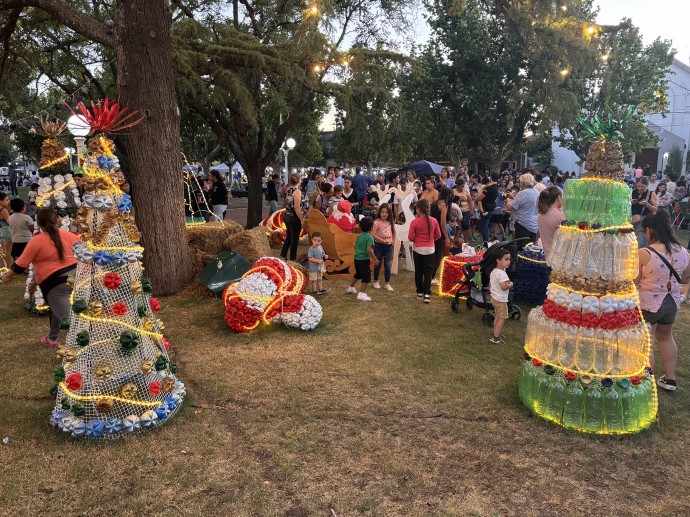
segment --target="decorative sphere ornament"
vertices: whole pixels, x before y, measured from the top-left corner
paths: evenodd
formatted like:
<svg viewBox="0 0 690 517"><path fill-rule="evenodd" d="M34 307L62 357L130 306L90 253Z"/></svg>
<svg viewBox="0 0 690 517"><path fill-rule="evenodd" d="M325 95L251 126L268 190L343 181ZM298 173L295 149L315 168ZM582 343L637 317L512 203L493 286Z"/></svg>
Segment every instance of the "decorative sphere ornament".
<svg viewBox="0 0 690 517"><path fill-rule="evenodd" d="M97 399L95 407L99 413L107 413L111 411L113 407L113 399L109 397L104 396Z"/></svg>
<svg viewBox="0 0 690 517"><path fill-rule="evenodd" d="M151 360L145 360L141 362L140 368L143 374L148 374L154 371L154 362Z"/></svg>
<svg viewBox="0 0 690 517"><path fill-rule="evenodd" d="M101 363L96 369L95 375L98 380L105 381L109 379L112 375L112 369L110 365L105 363Z"/></svg>
<svg viewBox="0 0 690 517"><path fill-rule="evenodd" d="M135 415L130 415L123 420L123 427L125 432L134 432L138 430L141 426L139 417Z"/></svg>
<svg viewBox="0 0 690 517"><path fill-rule="evenodd" d="M102 316L103 312L103 306L102 301L94 300L88 303L88 314L93 317L98 317Z"/></svg>
<svg viewBox="0 0 690 517"><path fill-rule="evenodd" d="M121 392L122 397L128 399L132 399L136 396L137 390L137 388L135 384L131 383L127 383L122 387Z"/></svg>
<svg viewBox="0 0 690 517"><path fill-rule="evenodd" d="M172 392L175 386L175 382L174 378L170 377L167 377L162 380L161 385L164 392L168 393Z"/></svg>

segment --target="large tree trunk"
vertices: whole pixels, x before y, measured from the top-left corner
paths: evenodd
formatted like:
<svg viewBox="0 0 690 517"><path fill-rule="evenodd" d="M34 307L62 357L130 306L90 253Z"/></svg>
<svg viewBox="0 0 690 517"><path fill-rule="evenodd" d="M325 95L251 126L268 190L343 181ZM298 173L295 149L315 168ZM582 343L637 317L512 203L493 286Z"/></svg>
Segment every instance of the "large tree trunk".
<svg viewBox="0 0 690 517"><path fill-rule="evenodd" d="M171 14L167 0L118 0L116 55L118 66L118 87L122 104L145 115L144 121L130 130L128 141L129 174L137 223L142 233L142 244L145 248L145 263L147 274L152 280L156 293L163 295L177 293L191 278L191 258L189 253L184 215L182 165L180 139L180 117L174 84L170 32Z"/></svg>
<svg viewBox="0 0 690 517"><path fill-rule="evenodd" d="M262 177L264 173L265 166L258 164L248 164L247 172L248 186L248 195L247 222L246 227L251 228L256 226L263 220L263 206Z"/></svg>

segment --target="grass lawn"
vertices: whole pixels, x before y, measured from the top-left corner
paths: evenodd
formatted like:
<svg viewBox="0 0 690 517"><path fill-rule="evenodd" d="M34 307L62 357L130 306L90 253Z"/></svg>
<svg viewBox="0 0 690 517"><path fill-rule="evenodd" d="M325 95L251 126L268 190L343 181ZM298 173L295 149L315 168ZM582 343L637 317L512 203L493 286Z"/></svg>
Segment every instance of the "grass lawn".
<svg viewBox="0 0 690 517"><path fill-rule="evenodd" d="M321 299L325 316L316 331L308 333L266 325L249 334L235 335L224 325L222 304L193 287L180 295L162 300L161 314L189 395L181 413L158 431L109 443L78 442L49 427L48 420L54 401L48 394L53 369L59 365L52 352L35 344L47 328L47 319L26 313L22 307L23 283L17 279L0 289L1 364L0 373L0 434L11 438L9 445L0 445L0 515L124 515L330 516L587 515L682 515L690 511L690 362L685 351L690 338L690 307L682 307L675 335L680 347L678 393L660 393L660 422L650 430L628 438L596 437L568 431L531 416L518 400L517 387L526 319L506 324L507 346L489 344L490 331L480 325L481 311L451 313L449 299L434 298L428 307L414 300L412 275L405 273L393 278L394 293L372 290L373 303L358 302L344 293L345 281L325 282L330 292Z"/></svg>

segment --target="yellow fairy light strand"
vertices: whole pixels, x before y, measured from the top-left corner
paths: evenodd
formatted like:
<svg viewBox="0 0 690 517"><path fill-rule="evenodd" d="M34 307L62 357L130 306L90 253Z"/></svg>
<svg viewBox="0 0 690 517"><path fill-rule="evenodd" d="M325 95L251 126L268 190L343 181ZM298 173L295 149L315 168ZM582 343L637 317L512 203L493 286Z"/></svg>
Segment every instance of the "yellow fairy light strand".
<svg viewBox="0 0 690 517"><path fill-rule="evenodd" d="M91 239L87 241L83 241L84 244L89 247L90 250L95 251L103 250L106 251L144 251L144 248L140 246L101 246L93 245Z"/></svg>
<svg viewBox="0 0 690 517"><path fill-rule="evenodd" d="M588 227L588 229L581 229L576 226L561 226L558 228L562 231L570 231L580 233L589 233L603 232L617 230L633 230L633 226L629 224L624 225L603 227L597 228Z"/></svg>
<svg viewBox="0 0 690 517"><path fill-rule="evenodd" d="M521 254L518 254L518 258L529 262L534 263L541 265L546 265L546 261L544 260L533 259Z"/></svg>
<svg viewBox="0 0 690 517"><path fill-rule="evenodd" d="M108 157L112 157L111 158L115 156L111 149L110 143L102 136L104 135L99 135L98 138L100 149L102 151L103 151L101 154Z"/></svg>
<svg viewBox="0 0 690 517"><path fill-rule="evenodd" d="M63 191L69 186L75 182L71 179L70 181L63 183L61 186L43 194L37 199L37 206L40 207L45 199L51 198L56 194Z"/></svg>
<svg viewBox="0 0 690 517"><path fill-rule="evenodd" d="M70 390L69 390L64 381L59 384L60 386L65 393L72 399L83 401L96 401L102 398L108 398L120 402L133 405L148 407L156 407L161 405L161 401L140 401L109 395L102 394L96 395L79 395Z"/></svg>
<svg viewBox="0 0 690 517"><path fill-rule="evenodd" d="M101 323L108 323L118 325L129 329L135 332L142 334L147 335L156 339L162 339L164 334L144 330L140 328L131 325L127 323L110 318L103 318L90 316L83 313L79 313L78 316L79 316L90 321Z"/></svg>
<svg viewBox="0 0 690 517"><path fill-rule="evenodd" d="M38 168L41 170L52 167L52 166L57 165L62 163L66 163L69 159L69 156L66 152L64 155L41 166Z"/></svg>

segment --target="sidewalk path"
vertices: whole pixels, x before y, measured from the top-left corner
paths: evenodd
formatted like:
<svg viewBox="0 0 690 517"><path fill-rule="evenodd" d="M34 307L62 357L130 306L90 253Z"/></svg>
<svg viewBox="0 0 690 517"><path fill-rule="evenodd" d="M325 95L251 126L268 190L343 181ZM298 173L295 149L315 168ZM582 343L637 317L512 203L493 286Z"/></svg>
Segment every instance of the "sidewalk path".
<svg viewBox="0 0 690 517"><path fill-rule="evenodd" d="M232 220L244 226L246 225L247 219L247 198L232 198L230 202L230 206L227 210L226 215L226 219ZM262 205L262 218L265 218L268 214L268 207L265 202Z"/></svg>

